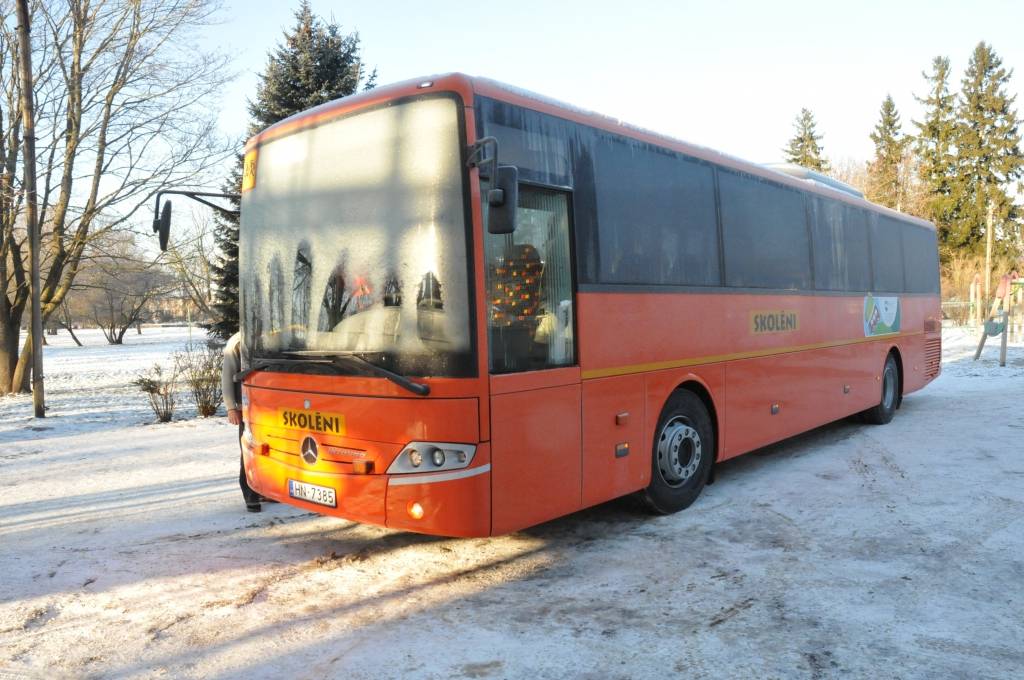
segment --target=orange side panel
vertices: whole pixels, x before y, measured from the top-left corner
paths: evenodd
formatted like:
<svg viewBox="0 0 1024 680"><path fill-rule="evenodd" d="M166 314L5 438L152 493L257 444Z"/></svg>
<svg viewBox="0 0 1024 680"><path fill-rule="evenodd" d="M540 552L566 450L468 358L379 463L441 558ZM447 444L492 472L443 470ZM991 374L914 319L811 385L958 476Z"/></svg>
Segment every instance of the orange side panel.
<svg viewBox="0 0 1024 680"><path fill-rule="evenodd" d="M581 415L580 385L575 384L493 396L491 401L492 465L492 532L502 534L535 524L575 511L581 507L580 429ZM501 382L497 376L492 381Z"/></svg>
<svg viewBox="0 0 1024 680"><path fill-rule="evenodd" d="M614 376L647 375L645 438L650 439L668 392L691 377L707 385L717 413L720 461L867 408L878 402L883 359L891 347L898 347L904 368L904 395L921 388L938 375L938 297L901 295L901 327L897 334L865 338L863 314L864 295L821 296L781 294L653 293L584 292L579 295L581 373L584 384ZM776 332L762 332L754 323L754 316L780 312L795 318L795 325ZM610 319L618 329L628 329L629 343L621 343L621 331L607 333ZM778 414L771 415L772 404L779 404Z"/></svg>
<svg viewBox="0 0 1024 680"><path fill-rule="evenodd" d="M872 370L868 368L877 362L864 358L865 353L878 354L872 346L849 346L731 362L726 366L727 386L726 409L729 415L728 446L720 456L722 460L856 412L877 401ZM850 385L850 392L844 392L844 385Z"/></svg>
<svg viewBox="0 0 1024 680"><path fill-rule="evenodd" d="M583 404L582 505L589 506L621 496L645 487L648 483L651 469L651 444L644 434L644 376L640 374L587 381L582 388Z"/></svg>

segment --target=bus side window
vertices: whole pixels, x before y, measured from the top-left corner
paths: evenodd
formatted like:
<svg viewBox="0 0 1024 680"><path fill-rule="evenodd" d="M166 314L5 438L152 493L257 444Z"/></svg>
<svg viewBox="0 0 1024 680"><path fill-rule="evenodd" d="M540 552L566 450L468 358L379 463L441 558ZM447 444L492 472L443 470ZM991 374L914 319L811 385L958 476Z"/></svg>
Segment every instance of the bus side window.
<svg viewBox="0 0 1024 680"><path fill-rule="evenodd" d="M486 234L488 313L487 319L490 345L490 369L493 374L534 370L573 364L575 360L573 333L574 324L567 196L561 192L522 185L519 192L517 231L507 235Z"/></svg>

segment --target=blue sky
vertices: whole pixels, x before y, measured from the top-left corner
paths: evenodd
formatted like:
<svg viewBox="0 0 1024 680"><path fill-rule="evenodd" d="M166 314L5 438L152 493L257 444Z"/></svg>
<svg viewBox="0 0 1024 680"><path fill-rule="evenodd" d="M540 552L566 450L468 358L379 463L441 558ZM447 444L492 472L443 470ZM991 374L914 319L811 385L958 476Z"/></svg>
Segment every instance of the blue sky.
<svg viewBox="0 0 1024 680"><path fill-rule="evenodd" d="M885 94L892 93L908 133L920 110L912 95L926 91L922 74L936 54L951 57L957 87L971 52L980 39L991 43L1009 68L1024 69L1024 3L1008 1L950 2L865 1L853 3L787 1L651 2L646 0L570 2L420 2L371 0L358 3L312 0L313 11L361 34L366 62L377 67L381 84L439 72L458 71L491 77L680 138L760 162L778 161L800 107L809 107L816 116L826 152L832 158L866 160L873 150L868 137ZM231 52L239 75L220 102L223 132L241 136L246 126L245 98L251 95L268 52L280 41L283 29L291 25L298 2L228 0L217 24L204 35L204 44ZM1013 93L1024 92L1024 70L1011 80Z"/></svg>

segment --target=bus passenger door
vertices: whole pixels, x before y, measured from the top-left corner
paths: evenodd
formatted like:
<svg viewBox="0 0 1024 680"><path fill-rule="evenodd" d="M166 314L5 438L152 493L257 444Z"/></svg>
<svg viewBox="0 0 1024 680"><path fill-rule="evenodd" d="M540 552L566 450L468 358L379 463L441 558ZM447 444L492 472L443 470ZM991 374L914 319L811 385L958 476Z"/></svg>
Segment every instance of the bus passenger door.
<svg viewBox="0 0 1024 680"><path fill-rule="evenodd" d="M572 271L569 202L566 192L523 184L519 189L517 229L510 235L485 234L486 281L491 403L492 533L505 533L569 513L581 507L581 409L580 376L575 347L575 301Z"/></svg>

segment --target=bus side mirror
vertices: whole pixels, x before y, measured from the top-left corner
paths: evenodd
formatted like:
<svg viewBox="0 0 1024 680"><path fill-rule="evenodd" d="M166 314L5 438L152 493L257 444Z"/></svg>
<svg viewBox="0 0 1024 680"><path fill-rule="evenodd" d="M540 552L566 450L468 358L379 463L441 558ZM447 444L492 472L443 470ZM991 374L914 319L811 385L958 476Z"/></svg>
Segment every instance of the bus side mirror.
<svg viewBox="0 0 1024 680"><path fill-rule="evenodd" d="M159 234L159 243L161 251L166 251L169 238L169 234L172 210L171 204L169 200L166 200L159 215L153 222L153 231Z"/></svg>
<svg viewBox="0 0 1024 680"><path fill-rule="evenodd" d="M514 166L497 166L496 177L491 189L487 190L488 214L488 232L492 234L509 234L514 232L516 228L516 218L518 199L518 169Z"/></svg>

